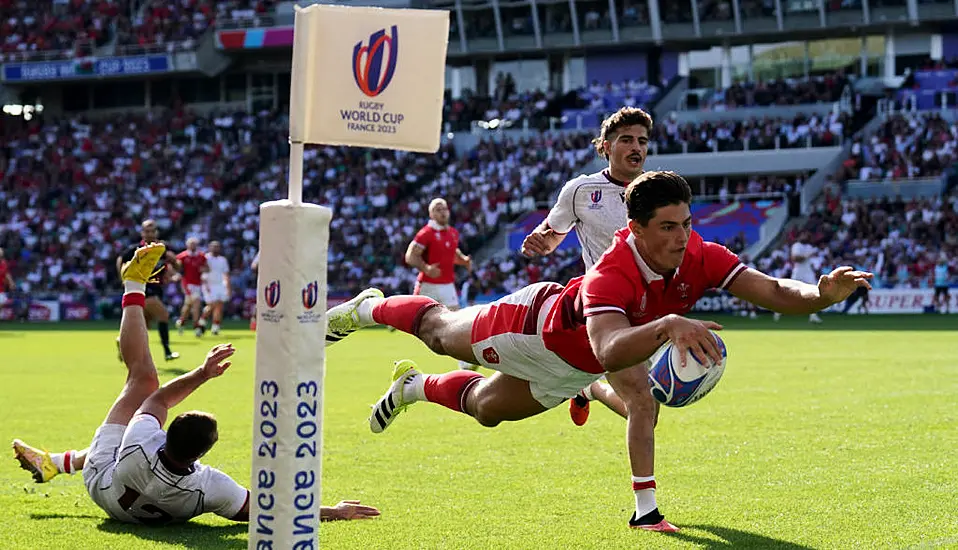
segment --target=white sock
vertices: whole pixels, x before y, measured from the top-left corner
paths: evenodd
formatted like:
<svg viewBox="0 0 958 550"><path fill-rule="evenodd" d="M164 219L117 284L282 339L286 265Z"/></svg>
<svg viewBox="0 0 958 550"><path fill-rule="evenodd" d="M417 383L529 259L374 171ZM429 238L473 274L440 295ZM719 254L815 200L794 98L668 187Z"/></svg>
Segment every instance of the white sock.
<svg viewBox="0 0 958 550"><path fill-rule="evenodd" d="M373 318L373 308L385 300L382 298L369 298L360 303L357 308L357 312L361 325L364 327L370 326L378 324Z"/></svg>
<svg viewBox="0 0 958 550"><path fill-rule="evenodd" d="M55 466L56 466L59 473L71 474L75 473L72 463L72 460L76 452L75 449L64 453L51 453L51 459Z"/></svg>
<svg viewBox="0 0 958 550"><path fill-rule="evenodd" d="M632 476L633 488L635 494L636 504L636 518L640 518L656 509L657 505L655 497L655 480L654 475L645 477L641 476ZM651 482L651 487L644 488L636 490L637 483L646 486Z"/></svg>
<svg viewBox="0 0 958 550"><path fill-rule="evenodd" d="M590 383L590 385L581 390L580 393L583 397L589 401L594 401L595 399L592 392L591 385Z"/></svg>
<svg viewBox="0 0 958 550"><path fill-rule="evenodd" d="M424 376L420 374L416 374L403 386L403 401L406 403L410 403L418 401L426 401L426 398L424 388Z"/></svg>
<svg viewBox="0 0 958 550"><path fill-rule="evenodd" d="M219 324L213 324L212 326L212 330L218 332L220 329L221 328Z"/></svg>
<svg viewBox="0 0 958 550"><path fill-rule="evenodd" d="M124 283L124 294L134 293L145 294L146 284L139 282L130 280L126 280Z"/></svg>

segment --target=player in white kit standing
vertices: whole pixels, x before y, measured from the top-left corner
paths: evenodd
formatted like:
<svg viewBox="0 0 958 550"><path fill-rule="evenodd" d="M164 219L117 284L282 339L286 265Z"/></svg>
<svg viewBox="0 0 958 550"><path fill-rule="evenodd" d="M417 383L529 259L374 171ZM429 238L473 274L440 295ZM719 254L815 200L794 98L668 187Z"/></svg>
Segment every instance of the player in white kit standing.
<svg viewBox="0 0 958 550"><path fill-rule="evenodd" d="M806 283L814 285L818 283L819 278L817 274L817 270L813 264L813 259L818 253L818 248L811 244L810 245L811 237L807 232L802 232L796 241L790 248L790 258L793 267L792 271L791 278ZM811 313L808 318L810 323L820 323L823 321L816 313ZM774 321L778 321L781 317L781 313L773 313Z"/></svg>
<svg viewBox="0 0 958 550"><path fill-rule="evenodd" d="M217 241L212 241L209 246L210 250L206 255L208 270L204 275L203 290L204 300L206 304L203 314L204 320L212 314L212 334L216 336L220 332L223 315L224 303L230 300L231 294L230 276L229 275L230 269L228 260L222 254L222 245Z"/></svg>
<svg viewBox="0 0 958 550"><path fill-rule="evenodd" d="M471 272L472 268L471 257L463 254L459 247L459 232L449 224L450 212L446 201L441 198L434 198L428 206L429 220L417 233L405 252L405 262L419 271L417 281L413 294L432 298L452 311L459 310L459 297L455 284L455 265L463 266ZM477 366L460 361L460 368L474 370Z"/></svg>
<svg viewBox="0 0 958 550"><path fill-rule="evenodd" d="M574 227L582 248L582 258L588 271L612 244L616 232L628 224L628 213L625 200L625 188L643 172L653 122L650 115L640 108L624 107L603 121L599 136L592 140L599 155L608 160L608 167L600 172L575 178L565 184L547 217L523 242L522 253L528 257L551 254ZM588 420L590 400L597 400L629 421L642 423L635 436L641 439L641 444L629 447L634 467L633 484L638 518L659 509L655 498L654 455L654 433L659 407L648 391L636 391L628 395L619 395L606 383L596 380L570 401L570 415L574 423L581 426ZM668 531L677 529L663 519L658 529ZM647 369L646 363L631 368Z"/></svg>
<svg viewBox="0 0 958 550"><path fill-rule="evenodd" d="M203 513L213 513L232 520L246 522L249 518L249 491L222 472L198 462L218 440L217 421L211 414L195 411L181 413L163 430L169 411L206 382L223 374L230 366L229 358L236 352L231 344L216 345L207 355L204 364L160 387L150 350L144 310L146 284L154 275L154 267L165 251L165 244L154 243L138 248L121 270L125 291L122 299L123 311L120 330L120 349L128 371L125 385L87 449L52 454L30 446L18 439L13 442L14 453L23 468L31 472L36 483L45 483L60 474L82 473L85 486L92 500L112 518L122 522L158 526L186 521ZM375 508L360 505L358 501L344 501L333 507L320 507L323 520L373 517L380 514Z"/></svg>

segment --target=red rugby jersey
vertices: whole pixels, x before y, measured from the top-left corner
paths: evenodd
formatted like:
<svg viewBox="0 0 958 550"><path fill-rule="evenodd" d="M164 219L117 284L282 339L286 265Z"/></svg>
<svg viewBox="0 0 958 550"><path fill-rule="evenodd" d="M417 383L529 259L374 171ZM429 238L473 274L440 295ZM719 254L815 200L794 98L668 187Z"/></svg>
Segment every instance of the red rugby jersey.
<svg viewBox="0 0 958 550"><path fill-rule="evenodd" d="M592 373L605 372L592 351L586 331L586 317L609 312L618 312L627 316L632 326L639 326L670 314L686 315L707 290L715 288L727 288L746 268L732 252L722 245L705 241L693 230L688 242L682 263L668 281L649 267L639 254L635 246L635 238L627 227L616 232L613 244L586 274L569 282L548 315L543 330L543 338L545 346L577 369Z"/></svg>

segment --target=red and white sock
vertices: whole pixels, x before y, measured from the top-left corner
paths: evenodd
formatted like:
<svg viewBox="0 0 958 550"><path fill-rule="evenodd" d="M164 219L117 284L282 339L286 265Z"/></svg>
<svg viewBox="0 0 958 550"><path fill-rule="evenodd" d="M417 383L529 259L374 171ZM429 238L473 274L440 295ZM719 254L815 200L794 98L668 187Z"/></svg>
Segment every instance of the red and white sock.
<svg viewBox="0 0 958 550"><path fill-rule="evenodd" d="M391 326L414 336L418 336L419 324L425 313L434 307L441 306L436 300L423 296L409 296L394 296L383 299L368 299L363 301L357 309L360 322L365 326L376 324Z"/></svg>
<svg viewBox="0 0 958 550"><path fill-rule="evenodd" d="M654 475L652 476L632 476L632 487L635 495L636 505L636 518L640 518L653 511L657 508L655 496L656 486Z"/></svg>
<svg viewBox="0 0 958 550"><path fill-rule="evenodd" d="M464 412L464 399L470 387L486 378L481 374L465 370L457 370L439 375L418 375L412 378L408 384L403 387L403 401L409 403L419 401L429 401L443 406L457 412Z"/></svg>
<svg viewBox="0 0 958 550"><path fill-rule="evenodd" d="M51 453L51 460L57 468L58 472L62 474L74 474L75 470L72 463L76 450L73 450L62 453Z"/></svg>

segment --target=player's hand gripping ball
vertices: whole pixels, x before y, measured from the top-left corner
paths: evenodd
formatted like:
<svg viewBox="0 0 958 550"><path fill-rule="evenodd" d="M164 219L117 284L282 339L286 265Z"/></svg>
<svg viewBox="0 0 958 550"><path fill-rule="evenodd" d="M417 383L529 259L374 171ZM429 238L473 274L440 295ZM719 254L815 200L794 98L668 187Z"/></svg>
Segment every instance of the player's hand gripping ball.
<svg viewBox="0 0 958 550"><path fill-rule="evenodd" d="M689 349L686 368L681 366L679 349L670 342L652 358L652 365L649 371L649 381L652 395L657 402L670 407L681 407L689 405L699 400L710 392L719 381L724 371L727 360L727 350L723 341L714 331L710 331L716 342L723 360L714 366L708 357L699 357Z"/></svg>

